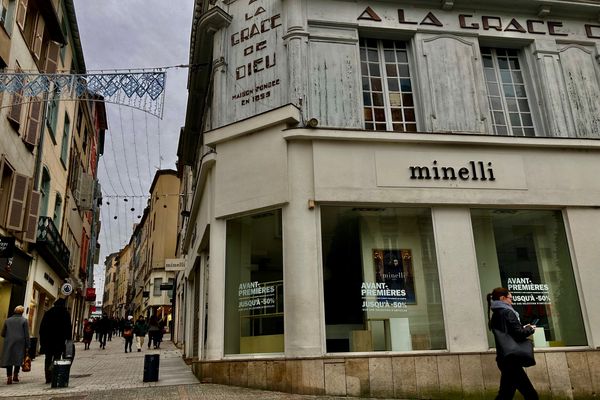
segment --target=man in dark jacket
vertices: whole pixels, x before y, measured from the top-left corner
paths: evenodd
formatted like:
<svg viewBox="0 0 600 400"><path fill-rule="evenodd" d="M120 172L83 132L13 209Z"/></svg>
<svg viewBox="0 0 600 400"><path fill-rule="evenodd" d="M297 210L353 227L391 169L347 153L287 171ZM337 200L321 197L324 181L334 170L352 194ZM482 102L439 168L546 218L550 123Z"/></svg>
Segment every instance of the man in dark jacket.
<svg viewBox="0 0 600 400"><path fill-rule="evenodd" d="M65 299L59 298L54 304L54 306L45 313L42 319L39 333L40 339L40 353L45 354L45 373L46 383L51 383L52 375L52 366L54 361L60 359L62 354L65 350L65 340L72 340L72 327L70 314L66 308L66 304Z"/></svg>
<svg viewBox="0 0 600 400"><path fill-rule="evenodd" d="M112 329L111 325L111 321L106 313L103 313L102 317L97 323L97 328L96 328L100 335L100 347L101 349L105 349L107 338L108 335L110 330Z"/></svg>

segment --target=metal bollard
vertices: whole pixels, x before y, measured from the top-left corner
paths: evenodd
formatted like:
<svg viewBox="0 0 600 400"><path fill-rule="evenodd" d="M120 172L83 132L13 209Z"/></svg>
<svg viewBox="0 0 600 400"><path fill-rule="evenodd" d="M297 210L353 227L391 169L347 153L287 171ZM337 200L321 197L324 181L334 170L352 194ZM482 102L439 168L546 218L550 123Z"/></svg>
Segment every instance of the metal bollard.
<svg viewBox="0 0 600 400"><path fill-rule="evenodd" d="M153 382L158 381L159 377L159 372L160 354L147 354L144 358L144 365L143 382Z"/></svg>

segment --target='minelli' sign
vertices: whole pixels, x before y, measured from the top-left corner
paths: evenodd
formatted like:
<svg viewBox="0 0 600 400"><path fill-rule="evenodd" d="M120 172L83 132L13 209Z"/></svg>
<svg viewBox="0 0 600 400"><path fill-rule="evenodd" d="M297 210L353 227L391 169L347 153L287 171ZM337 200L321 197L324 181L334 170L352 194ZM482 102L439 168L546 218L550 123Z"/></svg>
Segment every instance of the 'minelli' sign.
<svg viewBox="0 0 600 400"><path fill-rule="evenodd" d="M492 162L476 161L469 161L466 166L444 166L438 165L438 161L434 160L430 166L409 166L410 179L417 180L460 180L465 181L469 180L476 181L496 181L493 169Z"/></svg>
<svg viewBox="0 0 600 400"><path fill-rule="evenodd" d="M501 152L486 152L444 151L443 155L433 151L420 151L408 146L407 148L376 151L374 155L376 178L376 186L382 187L439 188L464 189L500 189L527 190L528 186L522 157Z"/></svg>

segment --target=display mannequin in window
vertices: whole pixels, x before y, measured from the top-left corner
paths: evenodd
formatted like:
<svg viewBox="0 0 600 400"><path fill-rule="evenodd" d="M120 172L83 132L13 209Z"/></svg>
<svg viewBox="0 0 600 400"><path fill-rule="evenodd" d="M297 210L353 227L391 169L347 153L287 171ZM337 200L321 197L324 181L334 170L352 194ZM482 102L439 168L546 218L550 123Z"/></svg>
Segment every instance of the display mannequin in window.
<svg viewBox="0 0 600 400"><path fill-rule="evenodd" d="M512 306L512 294L505 288L497 288L487 295L488 309L488 317L489 319L490 309L493 313L489 323L490 329L495 329L503 331L512 336L515 341L520 342L524 340L535 332L535 325L528 324L524 326L520 323L519 315ZM496 361L501 373L500 387L496 400L512 399L517 389L521 393L526 400L536 400L539 398L537 393L520 363L516 360L502 355L502 350L496 342L497 354Z"/></svg>

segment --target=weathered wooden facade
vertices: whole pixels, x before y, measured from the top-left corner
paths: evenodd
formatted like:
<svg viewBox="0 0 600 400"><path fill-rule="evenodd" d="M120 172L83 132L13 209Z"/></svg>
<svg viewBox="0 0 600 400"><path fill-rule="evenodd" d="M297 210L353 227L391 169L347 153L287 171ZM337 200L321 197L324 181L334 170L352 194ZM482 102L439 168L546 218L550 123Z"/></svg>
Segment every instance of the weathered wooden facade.
<svg viewBox="0 0 600 400"><path fill-rule="evenodd" d="M595 173L600 167L600 64L600 1L393 1L239 0L196 3L191 44L188 113L180 139L179 156L182 190L179 253L186 258L187 269L178 275L178 337L198 376L207 381L301 393L383 397L453 398L493 396L499 381L484 295L499 285L511 289L523 323L541 320L534 336L538 364L528 372L540 394L554 398L589 398L598 392L600 379L600 295L596 289L600 274L595 266L600 254L600 184Z"/></svg>

